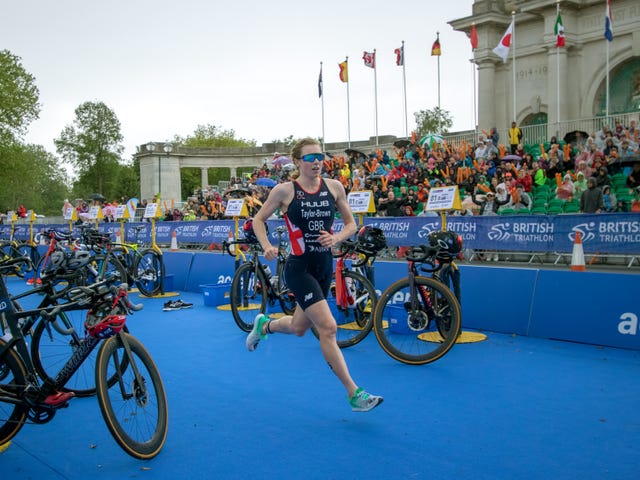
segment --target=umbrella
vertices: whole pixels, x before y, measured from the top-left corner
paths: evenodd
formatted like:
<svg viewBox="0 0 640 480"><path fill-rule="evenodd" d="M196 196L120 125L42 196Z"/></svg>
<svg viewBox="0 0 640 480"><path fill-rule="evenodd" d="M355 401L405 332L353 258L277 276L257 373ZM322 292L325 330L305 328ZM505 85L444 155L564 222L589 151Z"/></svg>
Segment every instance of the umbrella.
<svg viewBox="0 0 640 480"><path fill-rule="evenodd" d="M106 199L103 195L98 193L95 193L90 196L91 201L92 200L103 201Z"/></svg>
<svg viewBox="0 0 640 480"><path fill-rule="evenodd" d="M273 160L273 165L276 166L281 166L286 165L292 163L291 158L287 156L282 155L277 157Z"/></svg>
<svg viewBox="0 0 640 480"><path fill-rule="evenodd" d="M519 155L511 154L507 155L503 156L505 157L500 158L500 161L520 161L523 159Z"/></svg>
<svg viewBox="0 0 640 480"><path fill-rule="evenodd" d="M276 181L268 177L261 177L256 180L255 184L257 185L266 187L271 188L277 185Z"/></svg>
<svg viewBox="0 0 640 480"><path fill-rule="evenodd" d="M357 157L356 158L360 156L365 157L363 158L368 159L368 155L365 153L361 151L354 149L349 148L345 150L345 153L348 155L354 155Z"/></svg>
<svg viewBox="0 0 640 480"><path fill-rule="evenodd" d="M399 139L401 140L397 140L392 144L397 148L405 148L412 144L411 143L409 140L405 139Z"/></svg>
<svg viewBox="0 0 640 480"><path fill-rule="evenodd" d="M423 148L425 145L430 147L433 143L437 143L442 144L444 143L444 139L442 135L433 133L428 133L420 139L419 143Z"/></svg>
<svg viewBox="0 0 640 480"><path fill-rule="evenodd" d="M620 166L624 167L628 166L632 166L636 163L640 163L640 155L634 155L630 156L619 157L615 160L607 165L609 166Z"/></svg>
<svg viewBox="0 0 640 480"><path fill-rule="evenodd" d="M570 144L573 143L585 143L589 136L587 132L582 131L578 130L574 130L566 134L563 138L565 142Z"/></svg>

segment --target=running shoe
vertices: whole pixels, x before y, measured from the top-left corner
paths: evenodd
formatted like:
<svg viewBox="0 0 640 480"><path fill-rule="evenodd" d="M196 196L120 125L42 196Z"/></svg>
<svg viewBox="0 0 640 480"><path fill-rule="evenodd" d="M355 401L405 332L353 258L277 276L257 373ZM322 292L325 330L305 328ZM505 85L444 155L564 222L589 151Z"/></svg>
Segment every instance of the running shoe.
<svg viewBox="0 0 640 480"><path fill-rule="evenodd" d="M369 394L361 388L358 388L354 394L349 400L353 412L365 412L371 410L383 402L383 397Z"/></svg>
<svg viewBox="0 0 640 480"><path fill-rule="evenodd" d="M193 307L193 303L183 302L182 300L178 299L179 300L166 302L163 307L163 311L171 311L190 308Z"/></svg>
<svg viewBox="0 0 640 480"><path fill-rule="evenodd" d="M254 351L257 347L260 341L261 340L267 338L267 335L262 333L262 327L269 319L266 315L262 314L258 314L255 318L252 330L249 334L246 339L246 346L249 351Z"/></svg>

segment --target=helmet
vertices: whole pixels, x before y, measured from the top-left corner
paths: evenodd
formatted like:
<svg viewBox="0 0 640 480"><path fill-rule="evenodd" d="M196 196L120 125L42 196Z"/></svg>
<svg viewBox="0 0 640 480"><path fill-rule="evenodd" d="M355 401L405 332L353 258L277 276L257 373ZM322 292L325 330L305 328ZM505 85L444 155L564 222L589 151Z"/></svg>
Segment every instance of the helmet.
<svg viewBox="0 0 640 480"><path fill-rule="evenodd" d="M87 320L85 323L85 328L89 335L92 337L100 339L106 339L116 334L124 328L126 321L126 315L109 315L101 319L96 318L95 315L90 312L87 316Z"/></svg>
<svg viewBox="0 0 640 480"><path fill-rule="evenodd" d="M358 244L357 249L363 253L371 254L375 254L387 246L386 238L382 230L378 228L370 226L363 226L359 231L357 237Z"/></svg>
<svg viewBox="0 0 640 480"><path fill-rule="evenodd" d="M253 219L249 218L244 222L243 229L244 237L248 242L253 243L258 243L258 239L255 235L253 228ZM268 229L268 225L265 223L266 232L268 236L269 231Z"/></svg>
<svg viewBox="0 0 640 480"><path fill-rule="evenodd" d="M86 251L68 251L66 252L57 250L52 252L49 258L49 262L45 266L40 275L44 278L48 276L64 275L74 272L88 264L91 260L92 256L90 252Z"/></svg>
<svg viewBox="0 0 640 480"><path fill-rule="evenodd" d="M429 246L439 249L436 257L437 259L442 260L449 261L456 256L462 251L462 237L454 232L450 231L438 231L432 232L428 235Z"/></svg>

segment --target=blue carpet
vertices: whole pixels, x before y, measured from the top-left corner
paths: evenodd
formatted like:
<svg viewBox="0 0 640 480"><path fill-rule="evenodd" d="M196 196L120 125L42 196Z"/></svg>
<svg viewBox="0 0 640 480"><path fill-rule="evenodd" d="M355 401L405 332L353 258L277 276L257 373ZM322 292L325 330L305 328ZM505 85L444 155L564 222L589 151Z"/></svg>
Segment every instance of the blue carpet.
<svg viewBox="0 0 640 480"><path fill-rule="evenodd" d="M420 479L446 478L465 479L636 479L640 466L640 352L489 333L485 342L457 345L442 359L430 365L410 366L396 362L382 351L372 333L363 343L343 351L355 380L368 390L385 396L384 404L369 413L351 413L343 389L324 362L315 338L310 333L303 338L272 335L253 353L245 351L244 337L229 313L204 305L202 295L183 291L180 298L195 304L193 309L162 313L163 299L143 299L145 308L128 319L129 330L147 346L162 373L169 401L170 423L166 446L154 460L144 462L128 457L115 443L104 424L95 398L75 399L47 425L26 425L0 457L2 479L167 478L217 479L264 478L293 479L344 479L367 478ZM16 278L8 281L12 292L23 288Z"/></svg>

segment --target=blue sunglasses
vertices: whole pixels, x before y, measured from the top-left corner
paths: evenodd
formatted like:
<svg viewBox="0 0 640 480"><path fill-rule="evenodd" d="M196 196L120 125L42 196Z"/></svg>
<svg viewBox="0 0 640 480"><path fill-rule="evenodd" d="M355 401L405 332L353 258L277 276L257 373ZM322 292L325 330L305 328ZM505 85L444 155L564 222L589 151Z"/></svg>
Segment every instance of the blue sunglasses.
<svg viewBox="0 0 640 480"><path fill-rule="evenodd" d="M301 160L305 162L311 163L317 160L321 162L325 159L325 155L322 153L312 153L310 154L302 155Z"/></svg>

